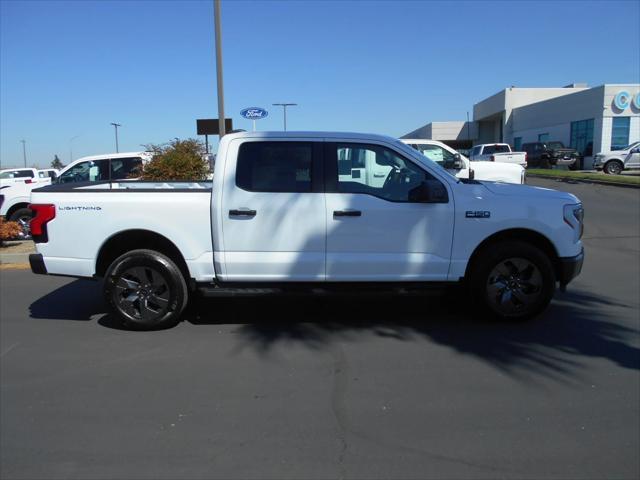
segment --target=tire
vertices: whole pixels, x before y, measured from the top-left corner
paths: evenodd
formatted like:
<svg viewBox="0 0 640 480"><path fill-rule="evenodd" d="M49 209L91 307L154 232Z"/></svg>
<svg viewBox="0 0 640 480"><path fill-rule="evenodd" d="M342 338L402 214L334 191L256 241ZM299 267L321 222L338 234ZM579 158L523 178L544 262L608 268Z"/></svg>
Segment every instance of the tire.
<svg viewBox="0 0 640 480"><path fill-rule="evenodd" d="M173 327L179 323L181 314L188 302L188 291L185 279L180 270L170 258L156 251L140 249L131 251L117 258L109 267L105 276L104 293L106 301L112 311L125 327L134 330L155 330Z"/></svg>
<svg viewBox="0 0 640 480"><path fill-rule="evenodd" d="M604 165L603 170L606 174L616 175L621 173L624 168L623 163L618 160L610 160Z"/></svg>
<svg viewBox="0 0 640 480"><path fill-rule="evenodd" d="M9 220L15 222L19 223L22 230L22 233L19 238L23 240L31 239L30 227L29 223L33 216L33 211L28 208L21 208L13 212Z"/></svg>
<svg viewBox="0 0 640 480"><path fill-rule="evenodd" d="M539 249L527 243L519 241L505 241L490 245L480 252L471 266L468 285L474 306L492 318L514 321L525 320L540 314L549 304L555 291L556 283L553 265L547 255Z"/></svg>

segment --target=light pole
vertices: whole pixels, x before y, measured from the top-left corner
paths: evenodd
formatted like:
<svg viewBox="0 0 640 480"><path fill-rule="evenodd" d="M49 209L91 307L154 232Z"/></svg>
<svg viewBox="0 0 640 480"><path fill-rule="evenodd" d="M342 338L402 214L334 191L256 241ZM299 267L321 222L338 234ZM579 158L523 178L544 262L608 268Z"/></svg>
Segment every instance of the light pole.
<svg viewBox="0 0 640 480"><path fill-rule="evenodd" d="M284 125L284 131L287 131L287 107L290 106L296 106L299 104L293 103L274 103L273 106L281 106L283 107Z"/></svg>
<svg viewBox="0 0 640 480"><path fill-rule="evenodd" d="M19 142L21 142L23 147L23 152L24 166L26 169L27 165L26 148L26 142L24 139Z"/></svg>
<svg viewBox="0 0 640 480"><path fill-rule="evenodd" d="M119 153L118 138L118 127L122 126L121 124L115 123L112 122L111 125L113 125L115 129L115 135L116 149L116 153Z"/></svg>
<svg viewBox="0 0 640 480"><path fill-rule="evenodd" d="M73 137L69 140L69 142L70 158L70 162L74 161L73 160L72 142L81 135L77 135Z"/></svg>
<svg viewBox="0 0 640 480"><path fill-rule="evenodd" d="M218 112L219 136L221 139L226 133L225 125L224 106L223 78L222 61L221 30L220 0L214 0L214 21L215 43L216 64L217 82Z"/></svg>

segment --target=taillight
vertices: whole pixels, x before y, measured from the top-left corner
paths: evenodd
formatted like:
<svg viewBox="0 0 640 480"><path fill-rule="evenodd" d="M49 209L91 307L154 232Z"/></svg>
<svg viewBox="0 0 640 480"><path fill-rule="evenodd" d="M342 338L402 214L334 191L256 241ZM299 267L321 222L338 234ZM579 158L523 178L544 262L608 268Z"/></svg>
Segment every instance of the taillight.
<svg viewBox="0 0 640 480"><path fill-rule="evenodd" d="M48 238L46 224L50 221L55 218L55 205L51 204L30 204L29 207L34 213L34 215L30 222L30 227L32 238L35 243L44 243L48 241Z"/></svg>
<svg viewBox="0 0 640 480"><path fill-rule="evenodd" d="M26 179L25 182L26 184L30 184L35 182L31 179Z"/></svg>

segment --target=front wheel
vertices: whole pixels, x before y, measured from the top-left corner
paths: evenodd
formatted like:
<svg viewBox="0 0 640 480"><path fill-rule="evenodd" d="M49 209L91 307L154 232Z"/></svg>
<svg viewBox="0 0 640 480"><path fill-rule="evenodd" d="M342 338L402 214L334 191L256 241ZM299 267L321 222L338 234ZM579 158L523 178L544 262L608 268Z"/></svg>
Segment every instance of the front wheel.
<svg viewBox="0 0 640 480"><path fill-rule="evenodd" d="M532 245L517 241L508 241L490 245L481 252L471 267L469 282L470 292L475 305L481 310L493 317L510 320L523 320L536 316L546 308L552 299L555 289L555 275L552 263L546 254Z"/></svg>
<svg viewBox="0 0 640 480"><path fill-rule="evenodd" d="M110 266L105 277L104 289L105 299L115 315L121 320L126 327L137 330L153 330L174 327L180 320L180 315L188 302L188 289L184 278L180 270L172 260L159 252L141 249L129 252L117 258Z"/></svg>
<svg viewBox="0 0 640 480"><path fill-rule="evenodd" d="M616 175L621 173L623 169L623 165L620 161L616 160L611 160L605 164L603 169L606 174L609 174Z"/></svg>

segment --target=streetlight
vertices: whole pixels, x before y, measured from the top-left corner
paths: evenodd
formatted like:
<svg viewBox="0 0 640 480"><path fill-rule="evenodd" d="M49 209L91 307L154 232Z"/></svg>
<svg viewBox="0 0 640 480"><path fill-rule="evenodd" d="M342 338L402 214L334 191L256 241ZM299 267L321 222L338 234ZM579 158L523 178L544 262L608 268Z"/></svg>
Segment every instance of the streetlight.
<svg viewBox="0 0 640 480"><path fill-rule="evenodd" d="M115 135L116 149L116 153L120 152L119 151L118 140L118 127L122 126L121 124L115 123L112 122L111 125L113 125L115 129Z"/></svg>
<svg viewBox="0 0 640 480"><path fill-rule="evenodd" d="M218 112L219 138L222 138L226 133L225 125L224 106L223 78L222 61L221 30L220 21L221 23L220 4L220 0L214 0L214 21L215 43L216 64L217 82Z"/></svg>
<svg viewBox="0 0 640 480"><path fill-rule="evenodd" d="M72 143L75 139L79 137L81 135L77 135L73 137L69 140L69 142L70 158L70 162L74 161L73 160Z"/></svg>
<svg viewBox="0 0 640 480"><path fill-rule="evenodd" d="M287 107L290 106L296 106L299 104L293 103L274 103L273 106L282 106L283 108L284 122L284 131L287 131Z"/></svg>
<svg viewBox="0 0 640 480"><path fill-rule="evenodd" d="M24 139L19 142L21 142L23 147L23 152L24 166L26 169L27 165L26 148L26 142Z"/></svg>

